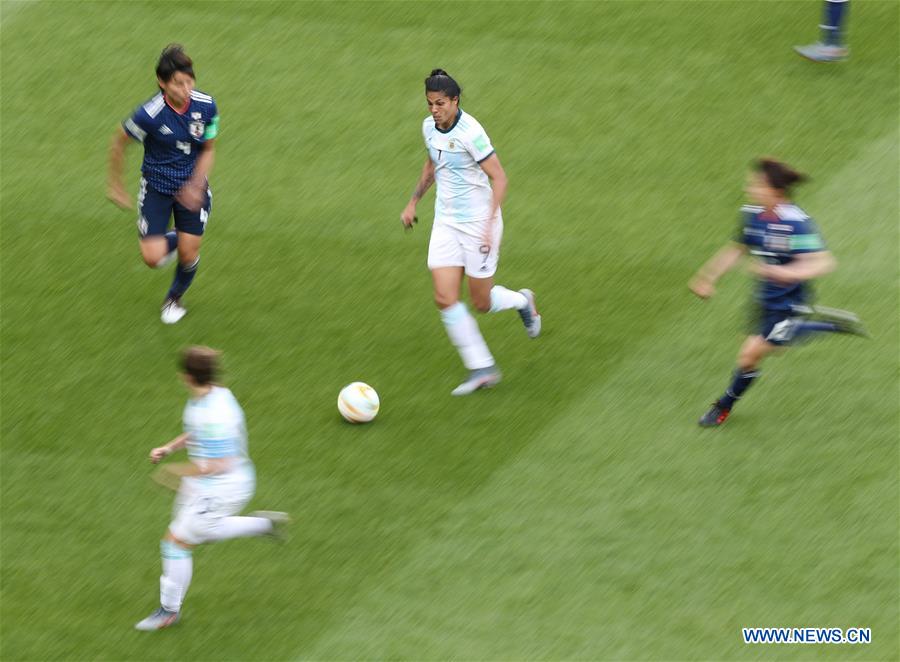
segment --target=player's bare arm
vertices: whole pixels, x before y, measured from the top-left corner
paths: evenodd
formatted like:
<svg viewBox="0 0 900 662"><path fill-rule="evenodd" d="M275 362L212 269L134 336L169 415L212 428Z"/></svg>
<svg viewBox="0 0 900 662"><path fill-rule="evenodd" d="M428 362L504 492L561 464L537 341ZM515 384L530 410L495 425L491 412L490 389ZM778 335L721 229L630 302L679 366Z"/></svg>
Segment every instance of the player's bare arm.
<svg viewBox="0 0 900 662"><path fill-rule="evenodd" d="M151 462L155 464L159 462L164 458L180 449L184 448L189 438L188 433L183 433L168 443L160 447L157 447L151 450L150 455Z"/></svg>
<svg viewBox="0 0 900 662"><path fill-rule="evenodd" d="M746 252L746 247L735 242L731 242L722 248L706 263L700 269L689 283L690 290L699 297L705 299L715 295L715 285L720 277L732 269Z"/></svg>
<svg viewBox="0 0 900 662"><path fill-rule="evenodd" d="M751 267L751 271L757 276L782 284L788 284L797 283L817 278L833 271L836 266L836 261L830 251L818 251L798 255L792 263L784 265L776 265L759 262L754 262Z"/></svg>
<svg viewBox="0 0 900 662"><path fill-rule="evenodd" d="M208 459L198 462L190 461L165 464L157 469L151 476L152 480L166 488L175 491L179 489L182 478L213 475L227 472L233 467L233 458L222 458Z"/></svg>
<svg viewBox="0 0 900 662"><path fill-rule="evenodd" d="M422 198L432 185L434 181L434 167L430 158L426 158L420 177L417 183L412 196L406 207L401 214L401 220L404 226L408 228L412 226L415 220L415 212L418 201Z"/></svg>
<svg viewBox="0 0 900 662"><path fill-rule="evenodd" d="M229 471L233 466L234 462L234 458L228 457L223 458L215 458L193 461L172 463L161 466L159 472L166 472L174 476L181 477L204 476L222 473Z"/></svg>
<svg viewBox="0 0 900 662"><path fill-rule="evenodd" d="M110 144L107 186L107 198L122 209L133 209L133 203L123 184L124 158L126 146L131 140L127 133L119 126Z"/></svg>
<svg viewBox="0 0 900 662"><path fill-rule="evenodd" d="M192 211L198 211L202 206L205 200L207 185L207 177L213 166L215 153L215 139L206 141L203 145L201 154L197 161L193 174L176 195L176 199L184 206Z"/></svg>
<svg viewBox="0 0 900 662"><path fill-rule="evenodd" d="M489 221L486 227L483 239L485 245L491 247L494 235L493 228L498 212L505 198L508 186L508 179L497 155L494 153L480 163L482 170L487 174L491 181L492 190L493 194Z"/></svg>

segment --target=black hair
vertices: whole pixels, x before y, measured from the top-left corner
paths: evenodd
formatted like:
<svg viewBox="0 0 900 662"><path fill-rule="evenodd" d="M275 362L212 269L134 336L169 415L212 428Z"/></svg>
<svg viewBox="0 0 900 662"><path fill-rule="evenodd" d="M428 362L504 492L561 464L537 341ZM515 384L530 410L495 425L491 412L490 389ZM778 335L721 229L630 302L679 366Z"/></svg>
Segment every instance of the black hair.
<svg viewBox="0 0 900 662"><path fill-rule="evenodd" d="M182 352L180 366L183 372L191 377L197 385L204 386L213 383L218 378L220 352L204 346L190 346Z"/></svg>
<svg viewBox="0 0 900 662"><path fill-rule="evenodd" d="M457 82L445 71L441 69L433 69L430 75L425 80L425 86L426 92L443 92L448 98L461 97L461 89Z"/></svg>
<svg viewBox="0 0 900 662"><path fill-rule="evenodd" d="M754 170L764 176L768 184L773 188L778 190L787 192L795 184L802 183L808 180L807 176L795 170L786 164L773 158L765 157L757 160L754 164Z"/></svg>
<svg viewBox="0 0 900 662"><path fill-rule="evenodd" d="M178 44L169 44L161 53L156 69L156 74L158 78L165 82L170 81L176 72L180 72L188 74L191 78L195 78L192 59L185 53L182 45Z"/></svg>

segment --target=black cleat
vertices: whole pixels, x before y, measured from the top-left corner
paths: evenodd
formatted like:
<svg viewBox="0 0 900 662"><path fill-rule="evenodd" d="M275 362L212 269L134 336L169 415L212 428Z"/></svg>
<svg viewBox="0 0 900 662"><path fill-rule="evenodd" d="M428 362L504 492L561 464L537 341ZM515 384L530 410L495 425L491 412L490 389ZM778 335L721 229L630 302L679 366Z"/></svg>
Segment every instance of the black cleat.
<svg viewBox="0 0 900 662"><path fill-rule="evenodd" d="M716 427L725 422L730 413L730 409L722 407L718 401L711 405L711 407L701 418L697 423L702 427Z"/></svg>

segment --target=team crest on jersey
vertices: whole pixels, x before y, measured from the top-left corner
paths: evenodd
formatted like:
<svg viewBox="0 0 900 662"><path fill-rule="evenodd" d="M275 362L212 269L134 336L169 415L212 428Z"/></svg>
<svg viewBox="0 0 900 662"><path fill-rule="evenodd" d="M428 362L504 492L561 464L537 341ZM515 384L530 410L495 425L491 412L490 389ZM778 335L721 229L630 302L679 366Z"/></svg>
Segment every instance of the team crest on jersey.
<svg viewBox="0 0 900 662"><path fill-rule="evenodd" d="M451 150L455 149L455 143L454 139L450 139L448 143L448 149Z"/></svg>
<svg viewBox="0 0 900 662"><path fill-rule="evenodd" d="M203 136L205 127L202 121L196 120L198 121L192 121L189 126L189 130L190 134L193 138L198 139Z"/></svg>
<svg viewBox="0 0 900 662"><path fill-rule="evenodd" d="M192 112L191 114L191 118L194 120L198 120L201 118L202 114L199 112Z"/></svg>

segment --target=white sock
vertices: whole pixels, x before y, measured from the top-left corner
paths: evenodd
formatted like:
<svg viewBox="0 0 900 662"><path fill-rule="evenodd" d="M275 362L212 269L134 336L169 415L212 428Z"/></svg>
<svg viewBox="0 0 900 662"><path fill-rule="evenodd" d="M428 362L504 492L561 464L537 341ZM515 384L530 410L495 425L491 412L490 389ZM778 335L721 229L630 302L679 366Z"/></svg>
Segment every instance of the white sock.
<svg viewBox="0 0 900 662"><path fill-rule="evenodd" d="M211 532L208 537L210 541L244 537L249 537L262 535L272 531L272 523L269 519L261 517L233 516L222 518Z"/></svg>
<svg viewBox="0 0 900 662"><path fill-rule="evenodd" d="M490 292L491 305L490 312L497 312L511 308L520 309L524 308L528 305L528 301L524 294L520 292L513 291L499 285L494 285Z"/></svg>
<svg viewBox="0 0 900 662"><path fill-rule="evenodd" d="M181 608L182 602L192 579L192 550L184 548L171 541L164 540L161 544L161 549L163 573L160 579L160 602L162 607L169 611L178 612Z"/></svg>
<svg viewBox="0 0 900 662"><path fill-rule="evenodd" d="M476 321L462 302L458 302L441 311L441 317L451 341L457 349L466 368L470 370L489 367L494 365L494 360L481 334Z"/></svg>

